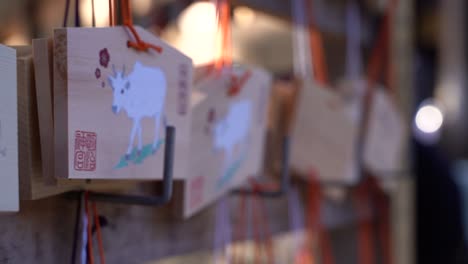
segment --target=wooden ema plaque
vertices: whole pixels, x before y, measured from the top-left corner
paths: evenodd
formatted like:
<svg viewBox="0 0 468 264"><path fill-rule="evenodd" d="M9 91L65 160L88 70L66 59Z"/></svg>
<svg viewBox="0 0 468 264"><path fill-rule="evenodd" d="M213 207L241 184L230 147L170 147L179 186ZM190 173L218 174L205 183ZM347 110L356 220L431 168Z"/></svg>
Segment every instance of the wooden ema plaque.
<svg viewBox="0 0 468 264"><path fill-rule="evenodd" d="M347 109L343 100L339 95L330 89L325 87L321 87L316 83L306 79L297 98L297 106L295 118L293 125L291 143L291 166L301 175L308 176L313 171L320 181L337 183L352 184L358 180L357 168L355 158L357 153L358 125L346 111Z"/></svg>
<svg viewBox="0 0 468 264"><path fill-rule="evenodd" d="M209 67L201 67L196 70L196 78L192 100L192 119L189 176L184 185L184 206L183 213L184 217L188 217L200 210L231 189L244 183L248 177L258 175L262 169L265 135L267 127L267 107L271 84L271 76L263 70L256 68L238 68L234 75L242 79L242 76L248 76L239 93L233 96L228 96L227 92L231 84L231 73L224 72L219 75L214 74L207 74Z"/></svg>
<svg viewBox="0 0 468 264"><path fill-rule="evenodd" d="M128 181L117 181L95 180L91 181L79 180L59 179L54 181L50 181L50 175L44 175L42 153L53 150L53 133L49 131L42 133L40 127L46 125L54 126L46 123L51 117L41 113L48 108L52 109L52 106L47 106L47 102L51 104L51 100L43 100L45 96L40 96L39 93L46 94L51 94L52 86L40 85L45 78L42 74L40 77L35 69L39 68L48 69L47 64L36 65L41 59L33 63L33 56L31 46L14 47L16 50L17 75L16 73L17 85L18 130L19 158L19 187L21 200L35 200L73 190L80 190L84 189L93 190L119 190L131 188L135 186ZM43 50L35 46L34 51L34 59L40 55L45 57L48 50ZM47 43L47 40L36 40L42 42Z"/></svg>
<svg viewBox="0 0 468 264"><path fill-rule="evenodd" d="M151 50L142 53L126 46L130 37L124 26L110 28L64 28L55 30L54 41L54 88L55 150L55 176L73 179L162 179L164 152L165 124L175 126L176 132L174 167L174 177L179 178L186 174L189 147L190 119L189 103L192 80L192 64L191 59L182 54L150 33L138 27L136 29L143 41L162 47L162 53Z"/></svg>
<svg viewBox="0 0 468 264"><path fill-rule="evenodd" d="M2 95L0 97L0 167L1 171L0 178L0 212L14 212L19 210L18 166L18 123L17 100L17 72L16 51L13 49L0 44L0 75Z"/></svg>
<svg viewBox="0 0 468 264"><path fill-rule="evenodd" d="M376 86L371 106L364 145L364 164L376 177L388 178L403 170L403 164L402 159L405 135L407 130L403 121L402 117L391 98L384 90Z"/></svg>

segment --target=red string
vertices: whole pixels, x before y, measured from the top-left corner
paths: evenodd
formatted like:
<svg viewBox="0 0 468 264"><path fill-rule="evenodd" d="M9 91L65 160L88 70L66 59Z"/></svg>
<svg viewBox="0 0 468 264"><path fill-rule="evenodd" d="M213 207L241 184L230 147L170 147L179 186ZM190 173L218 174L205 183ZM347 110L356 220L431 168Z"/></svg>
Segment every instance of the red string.
<svg viewBox="0 0 468 264"><path fill-rule="evenodd" d="M365 264L371 264L375 263L374 246L373 235L372 220L373 214L371 204L370 205L371 200L370 189L368 179L359 186L355 192L353 201L358 215L358 263Z"/></svg>
<svg viewBox="0 0 468 264"><path fill-rule="evenodd" d="M219 56L215 60L215 68L219 71L225 67L231 67L232 63L232 40L230 22L231 24L230 13L230 5L228 0L218 0L216 3L216 7L218 19L218 26L220 31L221 43L221 47Z"/></svg>
<svg viewBox="0 0 468 264"><path fill-rule="evenodd" d="M380 242L382 257L382 263L387 264L393 264L393 259L390 232L390 204L389 199L385 192L379 186L375 178L371 177L368 177L355 192L354 199L355 206L358 210L359 219L358 226L359 231L358 236L358 263L375 263L376 259L374 252L374 240L372 222L377 222L377 236ZM374 217L378 215L378 218Z"/></svg>
<svg viewBox="0 0 468 264"><path fill-rule="evenodd" d="M232 69L232 42L230 9L230 5L229 0L217 0L216 4L216 8L218 20L218 24L219 32L221 40L220 47L220 53L216 57L214 61L214 69L219 73L225 68ZM227 96L234 96L238 94L241 90L247 81L251 76L251 71L247 70L242 76L238 77L232 73L231 80L231 84L227 92Z"/></svg>
<svg viewBox="0 0 468 264"><path fill-rule="evenodd" d="M261 228L262 230L261 224L258 213L258 207L257 209L258 203L258 198L256 197L252 197L252 211L251 209L252 214L254 239L253 238L255 245L255 259L254 257L255 262L253 263L261 263L262 250L263 248L261 245Z"/></svg>
<svg viewBox="0 0 468 264"><path fill-rule="evenodd" d="M109 26L115 26L113 15L114 13L114 0L109 0Z"/></svg>
<svg viewBox="0 0 468 264"><path fill-rule="evenodd" d="M162 51L162 47L145 42L141 39L138 33L133 25L133 19L131 13L131 9L130 4L128 0L121 0L121 9L123 21L123 25L128 28L130 32L135 40L135 41L128 40L127 45L129 48L133 48L137 50L137 51L141 51L145 52L151 49L155 50L156 52L161 53Z"/></svg>
<svg viewBox="0 0 468 264"><path fill-rule="evenodd" d="M238 241L242 241L245 240L246 236L245 231L246 233L245 223L246 219L246 213L245 215L246 209L246 198L247 197L244 196L240 197L240 199L239 204L240 202L239 209L239 221L237 226L235 230L235 237ZM239 260L239 255L238 248L239 244L235 247L235 251L233 255L233 262L234 264L241 263Z"/></svg>
<svg viewBox="0 0 468 264"><path fill-rule="evenodd" d="M253 227L253 240L255 249L254 252L254 263L261 263L263 253L266 259L266 263L274 263L274 257L272 239L266 211L266 206L263 200L255 195L251 196L247 195L243 195L240 199L239 214L239 223L236 229L236 236L239 241L246 242L248 234L246 226L247 220L247 206L246 206L248 198L252 198L252 207L251 207ZM234 264L245 263L246 259L246 256L236 250L233 260ZM257 193L264 188L263 186L257 183L254 179L250 179L250 183L253 193Z"/></svg>
<svg viewBox="0 0 468 264"><path fill-rule="evenodd" d="M370 200L372 204L375 209L375 215L380 216L374 220L377 222L377 228L378 238L380 242L381 249L382 255L382 263L387 264L392 264L393 260L391 240L390 231L390 224L391 220L390 215L390 200L386 193L380 186L377 181L374 177L370 177L367 181L369 188L370 196L371 194Z"/></svg>
<svg viewBox="0 0 468 264"><path fill-rule="evenodd" d="M98 247L100 259L100 264L105 264L105 257L102 238L101 229L96 203L92 201L91 207L92 205L92 213L89 207L89 192L86 190L84 200L85 198L85 210L87 221L87 238L88 236L87 242L88 246L87 247L87 253L89 260L89 264L94 264L93 246L92 224L94 218L94 223L96 227L97 236L98 242Z"/></svg>
<svg viewBox="0 0 468 264"><path fill-rule="evenodd" d="M322 225L321 220L321 198L322 196L320 183L317 180L315 172L313 172L310 178L311 178L310 182L308 186L309 204L308 214L309 224L309 242L313 241L314 236L317 238L320 255L324 264L331 264L335 263L329 236L326 228ZM317 257L313 255L313 259L317 260Z"/></svg>
<svg viewBox="0 0 468 264"><path fill-rule="evenodd" d="M267 214L266 210L266 206L263 199L254 194L253 207L252 205L253 213L253 217L256 224L255 229L257 231L256 246L260 249L256 251L256 263L260 263L261 259L261 253L264 249L267 263L274 263L274 259L273 248ZM251 184L253 192L258 194L260 192L264 189L264 186L258 184L255 179L251 179Z"/></svg>
<svg viewBox="0 0 468 264"><path fill-rule="evenodd" d="M322 37L320 32L315 25L313 14L313 0L309 0L306 4L305 3L308 16L309 28L309 43L311 52L311 56L313 69L313 75L316 81L324 85L328 84L328 74L326 61Z"/></svg>
<svg viewBox="0 0 468 264"><path fill-rule="evenodd" d="M97 237L98 241L98 247L100 259L101 264L105 264L105 256L104 251L102 238L100 220L99 222L99 217L96 204L94 201L92 204L94 216L94 222L96 226Z"/></svg>
<svg viewBox="0 0 468 264"><path fill-rule="evenodd" d="M240 78L236 76L235 75L231 76L231 86L229 90L228 89L228 94L229 96L233 96L237 95L248 80L251 76L252 74L250 70L246 70L242 76Z"/></svg>

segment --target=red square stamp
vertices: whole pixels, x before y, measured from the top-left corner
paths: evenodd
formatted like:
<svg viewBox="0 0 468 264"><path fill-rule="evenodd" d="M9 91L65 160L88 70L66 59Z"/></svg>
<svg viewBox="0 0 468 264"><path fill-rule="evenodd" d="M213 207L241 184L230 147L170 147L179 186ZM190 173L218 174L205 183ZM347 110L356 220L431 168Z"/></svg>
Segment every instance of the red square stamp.
<svg viewBox="0 0 468 264"><path fill-rule="evenodd" d="M74 159L74 169L77 171L96 171L96 158L97 138L97 134L93 132L79 131L75 131L75 136Z"/></svg>

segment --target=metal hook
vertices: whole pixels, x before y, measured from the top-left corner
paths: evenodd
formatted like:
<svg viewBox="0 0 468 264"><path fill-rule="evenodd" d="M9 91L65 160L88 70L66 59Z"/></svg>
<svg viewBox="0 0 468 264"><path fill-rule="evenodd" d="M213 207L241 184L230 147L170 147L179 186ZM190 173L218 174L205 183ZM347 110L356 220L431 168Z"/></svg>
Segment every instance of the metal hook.
<svg viewBox="0 0 468 264"><path fill-rule="evenodd" d="M136 195L116 194L96 192L89 192L89 200L103 202L115 203L132 205L151 206L158 206L163 205L167 203L171 200L173 191L173 174L174 152L174 145L176 134L175 128L172 126L166 126L166 142L164 152L163 179L163 192L161 196L146 196Z"/></svg>
<svg viewBox="0 0 468 264"><path fill-rule="evenodd" d="M233 191L234 194L251 195L257 195L261 197L278 198L282 196L289 191L290 179L289 167L290 151L290 140L289 136L284 136L282 144L282 149L281 172L281 181L280 185L277 190L258 190L260 191L249 189L238 189ZM260 183L260 189L262 189L262 185Z"/></svg>

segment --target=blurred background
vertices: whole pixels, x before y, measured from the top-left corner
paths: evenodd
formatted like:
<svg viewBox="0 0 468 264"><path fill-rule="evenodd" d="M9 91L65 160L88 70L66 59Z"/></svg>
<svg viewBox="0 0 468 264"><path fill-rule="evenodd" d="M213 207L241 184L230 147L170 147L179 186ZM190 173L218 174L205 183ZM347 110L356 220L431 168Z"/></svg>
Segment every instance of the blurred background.
<svg viewBox="0 0 468 264"><path fill-rule="evenodd" d="M408 171L394 182L391 197L392 243L395 263L468 263L468 126L467 47L468 3L464 0L399 0L390 42L400 109L411 129L404 161ZM208 211L185 223L146 213L141 209L128 209L117 207L104 209L107 214L114 216L106 235L106 250L112 263L209 263L211 239L204 219L210 219ZM277 81L291 81L294 70L294 50L293 33L295 26L291 0L232 0L232 32L234 61L261 66L273 73ZM191 57L197 66L213 60L217 25L214 4L208 1L176 0L131 0L135 24L139 24L158 35ZM51 198L34 205L28 203L24 206L26 214L37 219L37 223L29 223L24 217L4 224L16 232L0 233L0 263L64 263L51 261L66 258L68 234L72 227L60 223L60 214L70 209L67 203ZM30 45L33 38L52 36L54 28L63 26L66 0L0 0L0 43L8 45ZM314 0L313 12L317 29L322 33L331 84L338 84L345 74L346 42L346 0ZM323 220L330 229L336 263L356 263L356 228L349 202L327 202ZM358 0L361 17L360 47L364 62L369 57L370 49L375 42L388 0ZM295 238L289 232L284 210L287 206L285 200L269 205L275 238L275 253L287 255ZM92 26L91 0L71 1L67 25L73 26L75 22L75 8L77 5L81 26ZM97 26L108 26L108 0L94 0ZM72 222L72 217L64 217L63 223ZM27 255L30 262L18 262ZM154 237L143 235L148 229ZM112 239L112 235L118 235L119 239Z"/></svg>

